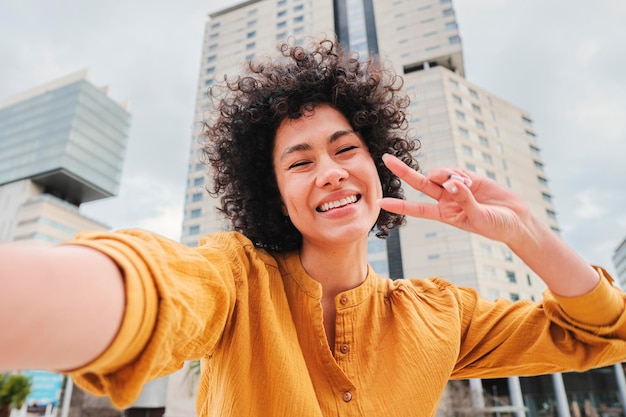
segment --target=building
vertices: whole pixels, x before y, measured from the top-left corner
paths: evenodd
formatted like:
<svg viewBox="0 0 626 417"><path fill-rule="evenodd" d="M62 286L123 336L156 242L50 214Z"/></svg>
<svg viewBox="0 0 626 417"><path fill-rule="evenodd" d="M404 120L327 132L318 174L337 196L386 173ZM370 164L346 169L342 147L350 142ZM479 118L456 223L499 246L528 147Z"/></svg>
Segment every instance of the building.
<svg viewBox="0 0 626 417"><path fill-rule="evenodd" d="M106 230L107 226L79 213L80 204L116 195L119 187L131 116L125 107L109 98L106 89L98 89L86 79L88 71L84 70L15 96L0 104L0 207L0 241L24 241L47 244L68 240L79 230Z"/></svg>
<svg viewBox="0 0 626 417"><path fill-rule="evenodd" d="M48 245L68 240L81 230L108 230L108 225L81 214L79 207L82 203L115 196L119 188L129 131L131 115L125 105L117 103L108 96L106 88L99 89L87 80L87 71L83 70L0 102L0 241L17 241L40 245ZM119 416L120 412L114 409L107 398L95 398L76 388L72 391L71 381L65 384L71 403L71 415Z"/></svg>
<svg viewBox="0 0 626 417"><path fill-rule="evenodd" d="M466 80L461 39L451 0L322 0L318 1L304 0L248 0L210 15L205 31L197 94L195 121L199 126L192 139L182 236L183 243L194 247L201 236L225 227L216 214L214 200L204 191L205 173L197 158L201 121L211 117L208 88L226 75L232 76L240 72L245 61L267 53L275 53L277 42L291 36L302 42L307 36L322 33L336 33L343 44L365 56L377 53L404 78L406 91L411 95L411 128L421 141L420 162L424 171L436 166L455 165L484 175L504 184L527 201L534 214L558 234L559 228L536 132L530 114ZM426 277L437 274L458 285L476 288L483 297L538 300L545 289L543 282L503 244L440 224L409 218L408 224L385 241L372 239L369 250L371 264L380 274L392 277ZM625 390L621 365L579 374L558 374L539 377L465 381L450 387L448 396L442 399L440 414L516 414L569 416L572 401L599 409L623 409ZM426 197L406 189L408 199L422 200Z"/></svg>
<svg viewBox="0 0 626 417"><path fill-rule="evenodd" d="M614 253L612 257L613 262L616 270L617 275L616 279L619 281L621 288L626 288L626 236L623 241L619 244Z"/></svg>

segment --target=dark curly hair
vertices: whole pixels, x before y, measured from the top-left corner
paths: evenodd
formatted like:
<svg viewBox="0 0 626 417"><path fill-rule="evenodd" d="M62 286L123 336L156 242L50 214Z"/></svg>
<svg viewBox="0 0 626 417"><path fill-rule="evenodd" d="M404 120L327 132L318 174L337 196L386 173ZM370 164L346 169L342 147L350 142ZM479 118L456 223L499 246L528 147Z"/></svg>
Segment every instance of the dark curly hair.
<svg viewBox="0 0 626 417"><path fill-rule="evenodd" d="M217 102L218 115L214 122L204 122L203 162L210 164L213 183L207 187L212 196L221 196L221 211L230 221L232 229L246 235L257 247L279 252L298 249L302 243L302 236L281 209L281 200L275 177L272 157L275 133L284 118L297 119L320 104L329 104L345 116L364 141L376 165L385 197L404 198L400 180L385 167L381 158L384 153L392 153L413 168L418 170L418 163L411 153L419 148L419 142L408 137L408 124L404 110L409 106L408 96L401 91L403 79L383 67L375 58L361 63L357 53L348 53L337 43L327 38L305 47L286 42L281 43L278 48L282 56L272 61L256 60L249 62L246 74L230 81L226 76L221 86L211 88L208 93ZM387 237L390 230L404 223L404 216L381 210L376 223L378 237Z"/></svg>

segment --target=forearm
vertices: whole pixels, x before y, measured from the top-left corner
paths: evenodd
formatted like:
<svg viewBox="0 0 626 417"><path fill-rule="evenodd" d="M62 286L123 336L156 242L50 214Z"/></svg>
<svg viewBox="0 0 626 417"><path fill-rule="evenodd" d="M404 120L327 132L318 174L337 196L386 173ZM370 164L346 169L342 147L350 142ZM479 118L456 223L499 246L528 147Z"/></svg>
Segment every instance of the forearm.
<svg viewBox="0 0 626 417"><path fill-rule="evenodd" d="M74 246L63 246L55 248L28 247L17 245L5 245L0 247L0 370L32 368L59 370L73 369L89 362L98 356L112 341L122 321L125 299L122 276L116 265L107 256L89 248Z"/></svg>
<svg viewBox="0 0 626 417"><path fill-rule="evenodd" d="M558 295L566 297L574 297L588 293L596 287L600 279L599 274L570 247L563 242L557 235L535 218L531 216L523 233L508 245L538 276L542 278L552 292Z"/></svg>

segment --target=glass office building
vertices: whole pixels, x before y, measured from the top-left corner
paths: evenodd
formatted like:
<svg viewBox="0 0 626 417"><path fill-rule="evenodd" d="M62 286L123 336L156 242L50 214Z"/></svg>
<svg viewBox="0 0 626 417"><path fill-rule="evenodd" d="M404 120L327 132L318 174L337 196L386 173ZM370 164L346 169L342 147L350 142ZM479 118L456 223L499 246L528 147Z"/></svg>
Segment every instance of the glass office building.
<svg viewBox="0 0 626 417"><path fill-rule="evenodd" d="M105 225L81 215L78 210L80 204L116 195L119 188L130 124L130 114L126 108L109 97L106 89L99 89L87 80L87 71L81 71L8 99L0 104L0 203L4 209L0 215L0 240L32 240L44 243L52 243L68 239L79 230L92 229L106 229Z"/></svg>

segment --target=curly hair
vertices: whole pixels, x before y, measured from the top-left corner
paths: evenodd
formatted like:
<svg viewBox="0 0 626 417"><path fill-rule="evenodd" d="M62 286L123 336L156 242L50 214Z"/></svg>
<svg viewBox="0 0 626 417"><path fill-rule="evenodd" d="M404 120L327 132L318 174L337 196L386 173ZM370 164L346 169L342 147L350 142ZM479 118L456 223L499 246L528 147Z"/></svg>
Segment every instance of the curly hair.
<svg viewBox="0 0 626 417"><path fill-rule="evenodd" d="M385 197L404 198L401 181L384 166L381 156L385 153L393 154L414 169L418 170L418 164L412 153L419 148L419 141L409 138L405 111L409 104L408 96L401 91L403 79L389 70L383 68L377 60L359 61L359 54L346 52L339 44L327 38L305 47L284 42L277 47L282 56L273 61L254 60L248 63L247 73L231 81L225 76L220 88L224 93L217 101L218 115L213 123L204 122L203 160L210 165L214 181L206 188L213 197L221 196L221 211L230 222L231 228L247 236L256 246L270 251L281 252L299 249L302 243L302 236L282 210L280 195L275 177L272 157L275 134L280 123L286 118L297 119L320 104L329 104L343 114L364 141L375 163ZM381 210L375 225L377 237L386 238L391 230L405 222L404 216ZM208 94L216 98L218 89L212 87Z"/></svg>

